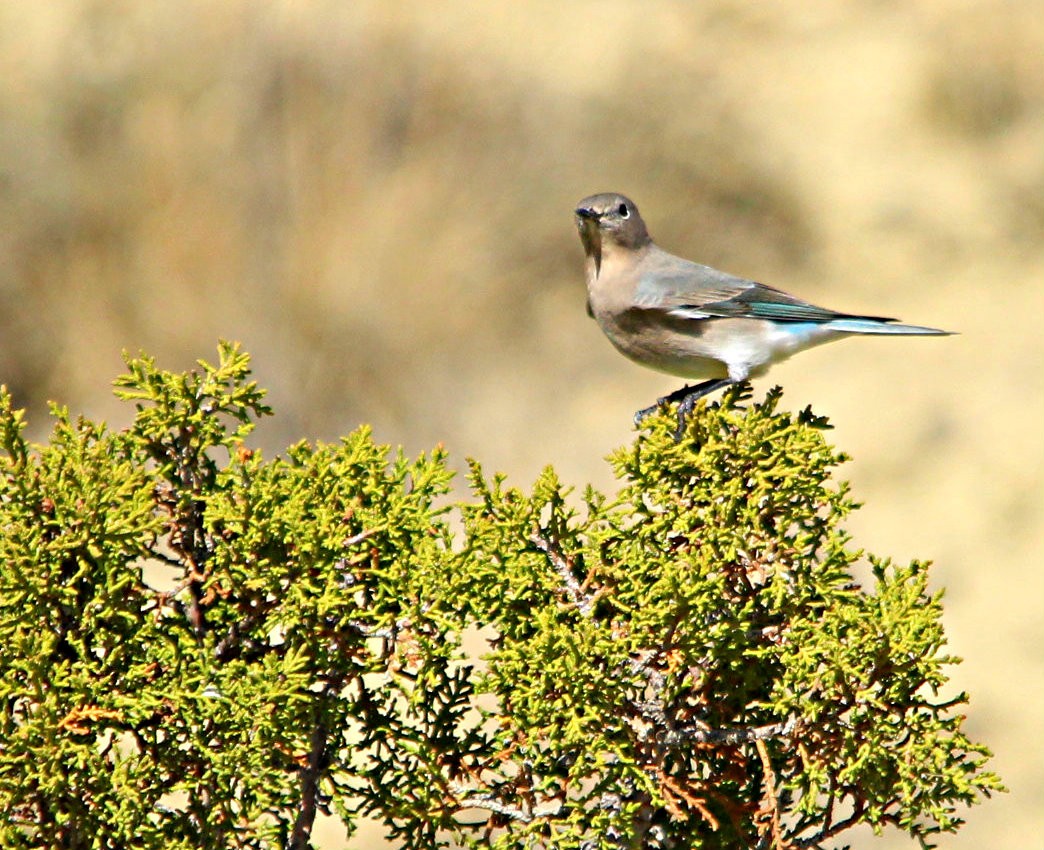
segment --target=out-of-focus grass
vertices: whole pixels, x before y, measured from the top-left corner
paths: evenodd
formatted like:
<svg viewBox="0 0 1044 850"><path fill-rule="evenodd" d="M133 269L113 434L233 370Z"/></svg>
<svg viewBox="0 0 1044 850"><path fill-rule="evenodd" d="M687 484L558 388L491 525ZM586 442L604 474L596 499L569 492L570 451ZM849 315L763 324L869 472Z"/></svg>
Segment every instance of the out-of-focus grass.
<svg viewBox="0 0 1044 850"><path fill-rule="evenodd" d="M652 68L652 86L637 54L619 58L612 91L551 87L545 73L525 78L476 51L464 32L437 35L373 7L369 14L318 1L309 7L157 3L147 13L110 2L6 12L9 42L33 23L49 49L24 48L1 94L10 120L0 142L3 163L4 296L2 365L6 378L31 407L53 393L95 392L120 346L144 346L164 356L198 352L220 334L244 336L263 363L272 346L274 379L287 385L283 408L300 406L308 427L333 433L376 407L409 429L417 383L406 376L420 367L429 382L479 358L492 370L513 366L524 351L535 306L547 295L576 289L577 246L571 227L571 204L599 180L634 191L652 208L686 210L661 230L674 237L702 222L693 247L724 261L730 256L776 268L803 261L813 238L797 199L700 72L691 72L683 101L669 67ZM448 386L429 387L426 407L436 415ZM515 37L490 27L487 36Z"/></svg>
<svg viewBox="0 0 1044 850"><path fill-rule="evenodd" d="M1026 847L1040 834L1044 801L1041 597L1044 342L1038 328L1044 304L1044 22L1035 2L755 5L665 2L391 3L73 0L69 3L0 5L0 379L38 416L49 397L119 422L127 416L107 395L122 348L145 349L173 368L211 354L218 336L244 340L279 416L258 435L270 449L302 437L333 438L366 419L382 439L417 450L440 440L524 480L549 461L576 482L608 480L600 456L629 435L630 413L674 385L615 356L583 312L581 254L570 215L578 197L612 188L634 196L660 243L675 252L792 290L837 309L881 313L962 331L961 337L929 341L854 341L805 355L775 372L795 407L810 402L835 420L837 442L857 457L849 472L867 506L853 521L857 542L877 552L938 559L937 581L949 588L947 620L955 651L967 658L957 684L972 691L971 726L994 746L1011 794L970 813L971 824L945 847ZM862 837L856 846L906 846Z"/></svg>

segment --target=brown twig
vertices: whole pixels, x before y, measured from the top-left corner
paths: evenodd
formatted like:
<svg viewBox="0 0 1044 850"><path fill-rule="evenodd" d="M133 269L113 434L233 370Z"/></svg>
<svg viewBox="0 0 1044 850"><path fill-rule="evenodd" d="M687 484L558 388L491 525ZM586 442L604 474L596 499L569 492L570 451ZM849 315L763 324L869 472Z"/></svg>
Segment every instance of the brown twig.
<svg viewBox="0 0 1044 850"><path fill-rule="evenodd" d="M824 828L811 837L794 842L792 846L796 848L807 848L819 846L822 842L860 822L865 811L865 804L859 803L849 817L837 822L829 828Z"/></svg>
<svg viewBox="0 0 1044 850"><path fill-rule="evenodd" d="M327 731L323 722L317 722L312 732L311 747L306 764L300 771L301 792L298 813L291 836L287 844L287 850L306 850L311 846L310 838L318 805L319 787L323 766L326 759Z"/></svg>
<svg viewBox="0 0 1044 850"><path fill-rule="evenodd" d="M779 801L776 792L777 779L771 761L767 746L764 739L759 738L754 742L763 767L763 789L765 801L764 811L769 816L771 847L775 850L785 850L790 845L784 839L781 833L779 815Z"/></svg>

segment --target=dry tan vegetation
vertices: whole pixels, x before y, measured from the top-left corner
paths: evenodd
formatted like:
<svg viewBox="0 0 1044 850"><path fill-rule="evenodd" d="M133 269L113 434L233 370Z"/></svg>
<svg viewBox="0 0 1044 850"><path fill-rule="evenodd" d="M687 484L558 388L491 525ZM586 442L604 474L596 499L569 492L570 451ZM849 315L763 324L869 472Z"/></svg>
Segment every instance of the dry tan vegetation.
<svg viewBox="0 0 1044 850"><path fill-rule="evenodd" d="M866 507L851 524L859 545L900 558L934 557L937 585L946 587L950 649L966 658L954 681L972 692L969 733L990 743L1012 792L970 813L970 823L947 848L1039 847L1044 829L1044 580L1044 340L1044 16L1034 0L874 2L807 0L785 4L648 2L400 3L72 0L0 5L0 374L39 422L49 397L118 423L128 416L108 396L121 348L146 349L172 369L212 355L217 337L242 339L279 415L258 436L271 451L301 437L333 438L367 420L382 439L417 451L439 441L525 483L548 461L574 482L608 483L602 455L630 436L630 413L674 385L617 357L584 314L580 249L570 217L575 200L594 191L623 190L638 201L654 235L668 249L790 290L837 309L878 313L962 332L945 340L857 340L807 353L774 373L794 409L811 402L836 423L835 441L856 456L848 471ZM897 835L877 840L856 835L856 848L908 846ZM350 846L373 846L375 831L365 829Z"/></svg>

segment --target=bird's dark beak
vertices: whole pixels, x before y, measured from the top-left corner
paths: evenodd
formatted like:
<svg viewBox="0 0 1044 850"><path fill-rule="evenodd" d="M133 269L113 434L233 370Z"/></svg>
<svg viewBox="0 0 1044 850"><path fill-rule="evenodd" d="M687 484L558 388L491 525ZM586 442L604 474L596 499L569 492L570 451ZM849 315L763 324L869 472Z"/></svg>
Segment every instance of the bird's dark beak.
<svg viewBox="0 0 1044 850"><path fill-rule="evenodd" d="M595 271L596 277L600 271L602 255L602 237L599 226L600 214L590 208L580 207L575 210L577 225L586 255L593 258L595 265Z"/></svg>

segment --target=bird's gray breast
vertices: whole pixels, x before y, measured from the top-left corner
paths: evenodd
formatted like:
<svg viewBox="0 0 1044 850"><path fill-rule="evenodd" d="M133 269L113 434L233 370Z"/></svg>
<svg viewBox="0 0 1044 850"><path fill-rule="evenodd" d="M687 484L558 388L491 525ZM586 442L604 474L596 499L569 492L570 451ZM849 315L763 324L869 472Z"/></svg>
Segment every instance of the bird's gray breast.
<svg viewBox="0 0 1044 850"><path fill-rule="evenodd" d="M715 357L711 348L704 343L704 335L713 320L699 321L674 317L658 309L633 306L618 310L599 310L598 305L593 305L595 318L604 333L618 350L630 359L645 366L670 374L694 379L699 378L723 377L728 373L725 365Z"/></svg>

